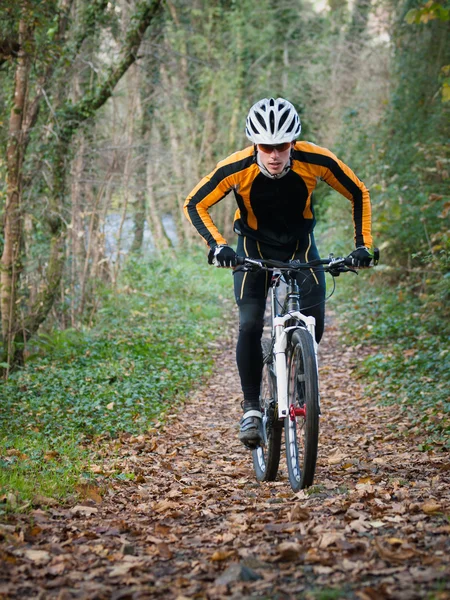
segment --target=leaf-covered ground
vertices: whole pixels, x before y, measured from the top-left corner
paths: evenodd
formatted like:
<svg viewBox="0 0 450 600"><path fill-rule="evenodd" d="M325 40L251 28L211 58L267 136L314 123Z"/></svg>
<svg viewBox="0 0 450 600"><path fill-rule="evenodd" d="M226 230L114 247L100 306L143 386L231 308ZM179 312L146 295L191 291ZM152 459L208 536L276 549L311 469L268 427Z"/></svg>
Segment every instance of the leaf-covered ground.
<svg viewBox="0 0 450 600"><path fill-rule="evenodd" d="M366 600L427 598L437 600L450 599L449 499L450 459L445 452L418 452L420 441L417 431L409 432L409 420L392 407L374 406L353 374L352 364L359 351L340 347L334 327L330 325L321 349L321 384L323 415L321 419L320 452L315 485L306 492L291 493L283 461L278 481L259 485L254 479L250 455L237 441L240 395L232 347L225 347L209 384L193 393L187 405L170 410L164 423L142 436L126 436L98 447L91 468L96 482L80 486L77 501L63 507L48 498L35 499L42 504L29 514L16 515L0 525L0 598L73 599L219 599L223 598L310 599L356 598Z"/></svg>

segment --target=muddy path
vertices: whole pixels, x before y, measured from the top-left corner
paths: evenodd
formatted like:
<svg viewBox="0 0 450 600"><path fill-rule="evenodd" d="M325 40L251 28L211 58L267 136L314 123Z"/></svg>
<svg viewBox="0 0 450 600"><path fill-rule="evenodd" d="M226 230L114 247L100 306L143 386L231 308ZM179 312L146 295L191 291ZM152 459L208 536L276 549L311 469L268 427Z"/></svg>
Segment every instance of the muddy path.
<svg viewBox="0 0 450 600"><path fill-rule="evenodd" d="M97 480L79 487L80 498L64 507L42 499L41 507L0 524L0 599L128 599L165 598L169 600L234 598L305 599L357 598L363 600L424 598L442 600L450 598L449 500L450 460L447 453L416 451L421 435L395 407L376 407L365 394L351 367L359 351L340 346L334 326L329 326L321 350L321 388L323 411L315 486L296 495L290 491L283 459L278 481L259 485L253 475L250 455L237 441L237 425L240 415L240 394L234 361L234 342L230 342L218 358L216 372L207 385L193 393L189 402L144 436L127 436L98 448L91 469Z"/></svg>

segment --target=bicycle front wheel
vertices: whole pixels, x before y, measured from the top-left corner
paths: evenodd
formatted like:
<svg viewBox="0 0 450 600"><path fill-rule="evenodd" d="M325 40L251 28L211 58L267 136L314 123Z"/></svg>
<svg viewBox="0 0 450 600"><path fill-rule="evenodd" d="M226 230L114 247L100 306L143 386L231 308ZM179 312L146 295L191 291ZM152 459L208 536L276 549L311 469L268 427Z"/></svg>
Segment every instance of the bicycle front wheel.
<svg viewBox="0 0 450 600"><path fill-rule="evenodd" d="M278 420L278 414L276 384L276 378L274 370L273 359L270 340L264 339L262 341L263 361L264 359L260 399L260 407L263 418L263 424L265 439L265 444L260 446L252 451L254 470L258 481L274 481L278 471L281 450L282 422Z"/></svg>
<svg viewBox="0 0 450 600"><path fill-rule="evenodd" d="M314 477L317 457L319 428L319 401L317 368L313 340L307 329L299 328L293 332L291 340L288 358L288 407L289 411L284 421L287 465L289 481L294 492L312 485Z"/></svg>

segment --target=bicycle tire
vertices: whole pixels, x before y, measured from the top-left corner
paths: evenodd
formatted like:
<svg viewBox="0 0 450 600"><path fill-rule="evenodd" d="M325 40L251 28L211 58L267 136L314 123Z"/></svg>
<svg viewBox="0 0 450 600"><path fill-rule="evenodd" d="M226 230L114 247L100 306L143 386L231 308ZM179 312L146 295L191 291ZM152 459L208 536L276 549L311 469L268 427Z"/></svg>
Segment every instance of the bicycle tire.
<svg viewBox="0 0 450 600"><path fill-rule="evenodd" d="M312 485L314 479L318 448L319 426L319 397L317 368L313 341L310 333L305 328L299 328L293 332L288 353L288 406L290 411L292 405L296 408L305 408L306 415L294 416L289 412L284 421L286 453L289 481L294 493Z"/></svg>
<svg viewBox="0 0 450 600"><path fill-rule="evenodd" d="M262 342L263 360L264 360L262 378L260 400L260 406L263 417L263 425L265 429L267 440L266 446L260 446L252 451L253 463L257 481L274 481L278 471L281 452L282 422L278 420L278 414L276 384L276 378L273 366L273 357L271 349L271 341L263 338Z"/></svg>

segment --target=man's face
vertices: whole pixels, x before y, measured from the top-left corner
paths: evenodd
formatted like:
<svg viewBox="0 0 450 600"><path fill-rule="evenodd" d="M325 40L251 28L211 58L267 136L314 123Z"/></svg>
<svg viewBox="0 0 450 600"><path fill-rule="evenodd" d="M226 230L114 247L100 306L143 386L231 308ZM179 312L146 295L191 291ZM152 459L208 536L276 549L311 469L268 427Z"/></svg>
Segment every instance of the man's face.
<svg viewBox="0 0 450 600"><path fill-rule="evenodd" d="M263 144L257 144L259 159L266 169L272 174L277 174L281 173L288 162L290 158L290 152L293 145L291 142L274 146Z"/></svg>

